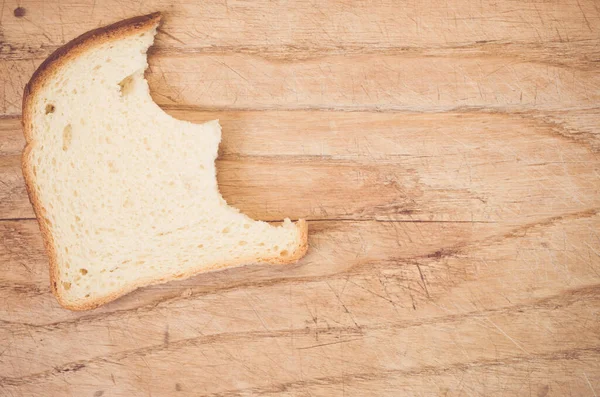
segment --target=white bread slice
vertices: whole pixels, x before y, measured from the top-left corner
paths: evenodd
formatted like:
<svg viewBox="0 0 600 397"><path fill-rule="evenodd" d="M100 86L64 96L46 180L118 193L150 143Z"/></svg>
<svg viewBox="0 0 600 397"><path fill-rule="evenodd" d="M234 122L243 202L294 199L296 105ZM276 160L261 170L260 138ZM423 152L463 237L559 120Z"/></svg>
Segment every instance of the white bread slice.
<svg viewBox="0 0 600 397"><path fill-rule="evenodd" d="M293 223L287 218L280 227L253 220L226 204L218 190L215 166L221 131L217 120L200 125L174 119L165 113L152 101L144 74L147 65L146 52L153 41L161 15L156 13L131 19L87 33L59 49L40 66L25 89L23 105L23 124L27 144L23 154L23 171L49 256L51 287L59 302L68 309L77 310L91 309L125 294L139 287L187 277L203 272L257 262L279 264L295 262L307 251L307 223L303 220Z"/></svg>

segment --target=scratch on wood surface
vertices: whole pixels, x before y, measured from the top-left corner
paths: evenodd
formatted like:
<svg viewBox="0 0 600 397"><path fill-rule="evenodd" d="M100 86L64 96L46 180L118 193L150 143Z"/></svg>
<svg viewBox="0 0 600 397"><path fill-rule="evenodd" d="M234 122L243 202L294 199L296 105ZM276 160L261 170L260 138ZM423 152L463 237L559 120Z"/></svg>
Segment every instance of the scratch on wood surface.
<svg viewBox="0 0 600 397"><path fill-rule="evenodd" d="M253 301L252 303L253 297L246 291L244 291L246 296L248 297L247 302L256 317L260 322L262 326L266 331L270 331L263 319L258 312L255 307Z"/></svg>
<svg viewBox="0 0 600 397"><path fill-rule="evenodd" d="M586 15L586 13L583 9L579 0L576 0L577 4L581 12L583 18L590 32L592 32L593 31L591 27L590 23Z"/></svg>
<svg viewBox="0 0 600 397"><path fill-rule="evenodd" d="M163 341L164 346L165 345L169 345L170 337L169 329L169 325L168 322L165 326Z"/></svg>
<svg viewBox="0 0 600 397"><path fill-rule="evenodd" d="M485 319L490 323L502 334L521 350L528 355L530 355L530 353L526 350L525 350L523 346L510 336L495 323L491 320L488 318Z"/></svg>
<svg viewBox="0 0 600 397"><path fill-rule="evenodd" d="M327 280L326 283L331 290L334 294L336 298L344 310L349 316L359 331L361 328L352 314L348 309L341 299L338 293L333 288ZM346 283L350 282L350 280L348 276L346 279ZM344 284L344 288L345 290L345 286Z"/></svg>
<svg viewBox="0 0 600 397"><path fill-rule="evenodd" d="M394 302L390 299L382 295L375 292L370 289L363 286L354 281L348 281L352 284L365 291L374 296L390 303L392 303Z"/></svg>
<svg viewBox="0 0 600 397"><path fill-rule="evenodd" d="M597 396L596 392L589 379L586 373L584 372L583 374L589 387L592 392L594 396L594 397L598 397Z"/></svg>
<svg viewBox="0 0 600 397"><path fill-rule="evenodd" d="M295 348L298 350L303 350L315 348L325 346L333 345L337 344L353 342L354 341L361 340L364 338L357 338L353 339L349 339L332 342L302 347Z"/></svg>
<svg viewBox="0 0 600 397"><path fill-rule="evenodd" d="M176 41L181 44L185 45L186 43L168 32L168 31L159 28L157 31L161 34L163 34L168 37Z"/></svg>
<svg viewBox="0 0 600 397"><path fill-rule="evenodd" d="M416 264L420 277L420 278L422 282L422 286L424 289L428 298L430 298L430 295L427 287L427 283L424 276L420 266L419 264Z"/></svg>

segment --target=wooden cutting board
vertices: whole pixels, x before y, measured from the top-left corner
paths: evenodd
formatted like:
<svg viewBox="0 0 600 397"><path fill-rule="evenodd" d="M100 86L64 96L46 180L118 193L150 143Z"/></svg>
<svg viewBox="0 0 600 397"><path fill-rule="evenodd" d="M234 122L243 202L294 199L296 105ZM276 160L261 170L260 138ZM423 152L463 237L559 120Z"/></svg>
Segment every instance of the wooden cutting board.
<svg viewBox="0 0 600 397"><path fill-rule="evenodd" d="M354 1L116 1L74 0L52 1L4 0L0 14L0 396L514 396L598 396L600 384L600 4L595 0L558 1L512 0ZM23 87L42 60L67 41L92 28L159 9L166 15L149 58L147 77L156 102L176 117L197 122L219 118L224 128L217 175L226 200L254 218L276 222L286 216L310 220L310 253L296 265L281 267L259 265L214 273L140 290L99 309L78 314L61 309L49 291L46 255L25 189L18 159L24 143L20 125L20 104Z"/></svg>

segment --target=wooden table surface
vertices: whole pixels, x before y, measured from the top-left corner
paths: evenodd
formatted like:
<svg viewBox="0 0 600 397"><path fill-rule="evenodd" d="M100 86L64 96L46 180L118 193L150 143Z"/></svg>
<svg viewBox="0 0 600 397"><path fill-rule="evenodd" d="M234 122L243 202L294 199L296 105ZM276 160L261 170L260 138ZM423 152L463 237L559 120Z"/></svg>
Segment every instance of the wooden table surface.
<svg viewBox="0 0 600 397"><path fill-rule="evenodd" d="M598 396L600 392L600 3L596 0L268 1L205 0L201 1L3 0L0 17L0 396L535 396ZM41 61L65 42L92 28L160 9L165 17L150 55L147 75L155 101L175 117L198 122L219 118L224 128L217 175L225 199L256 219L308 218L310 253L296 265L277 267L258 265L198 276L188 280L142 289L95 311L75 313L61 309L50 292L46 256L24 185L19 160L24 141L20 125L21 94L25 84Z"/></svg>

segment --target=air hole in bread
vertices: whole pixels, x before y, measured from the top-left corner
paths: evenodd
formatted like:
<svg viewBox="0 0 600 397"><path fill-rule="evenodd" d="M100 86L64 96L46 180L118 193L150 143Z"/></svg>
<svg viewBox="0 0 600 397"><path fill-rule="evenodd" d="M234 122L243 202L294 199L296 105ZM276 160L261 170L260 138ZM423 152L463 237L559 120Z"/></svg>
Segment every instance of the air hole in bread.
<svg viewBox="0 0 600 397"><path fill-rule="evenodd" d="M55 106L52 104L47 104L45 108L45 114L47 114L54 113L55 109Z"/></svg>
<svg viewBox="0 0 600 397"><path fill-rule="evenodd" d="M67 151L69 148L71 144L72 140L72 128L70 124L69 124L64 128L63 133L63 145L62 147L63 151Z"/></svg>
<svg viewBox="0 0 600 397"><path fill-rule="evenodd" d="M248 243L245 241L239 241L239 245L242 246L246 245Z"/></svg>
<svg viewBox="0 0 600 397"><path fill-rule="evenodd" d="M134 75L130 75L126 77L119 83L119 84L121 96L125 96L132 92L135 82L134 77L135 79Z"/></svg>
<svg viewBox="0 0 600 397"><path fill-rule="evenodd" d="M71 287L71 283L69 282L63 282L62 284L64 289L67 290L69 290Z"/></svg>
<svg viewBox="0 0 600 397"><path fill-rule="evenodd" d="M226 228L222 229L222 233L225 234L229 233L229 229L230 231L229 227L224 227Z"/></svg>
<svg viewBox="0 0 600 397"><path fill-rule="evenodd" d="M280 252L280 256L284 257L288 255L288 251L286 250L284 250Z"/></svg>
<svg viewBox="0 0 600 397"><path fill-rule="evenodd" d="M84 268L82 268L81 267L80 272L82 275L86 275L88 272L88 270Z"/></svg>

